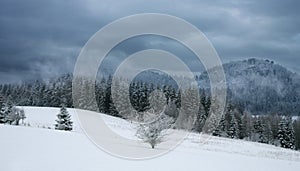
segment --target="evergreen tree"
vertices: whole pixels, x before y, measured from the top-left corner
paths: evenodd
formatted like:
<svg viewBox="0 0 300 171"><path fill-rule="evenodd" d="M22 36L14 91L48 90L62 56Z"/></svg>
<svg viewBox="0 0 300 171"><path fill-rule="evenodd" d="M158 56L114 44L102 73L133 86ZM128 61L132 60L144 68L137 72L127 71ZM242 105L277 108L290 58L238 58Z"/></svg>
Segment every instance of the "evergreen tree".
<svg viewBox="0 0 300 171"><path fill-rule="evenodd" d="M272 141L271 144L279 146L277 145L279 145L278 142L278 135L279 123L281 119L279 115L278 117L277 113L276 115L272 115L268 117L270 118L268 118L271 128L272 138L271 136Z"/></svg>
<svg viewBox="0 0 300 171"><path fill-rule="evenodd" d="M244 138L244 136L241 131L242 129L242 121L241 112L239 110L235 109L233 115L234 113L234 117L237 125L237 131L236 129L237 134L237 138L242 139Z"/></svg>
<svg viewBox="0 0 300 171"><path fill-rule="evenodd" d="M6 105L5 110L6 122L11 125L11 123L12 125L14 121L13 110L13 105L11 101L9 100Z"/></svg>
<svg viewBox="0 0 300 171"><path fill-rule="evenodd" d="M202 132L203 127L209 115L210 110L211 106L211 101L210 97L207 97L204 92L200 93L202 94L200 98L199 109L197 116L196 122L195 125L195 131L200 132Z"/></svg>
<svg viewBox="0 0 300 171"><path fill-rule="evenodd" d="M221 119L218 126L214 132L213 131L213 136L226 137L227 135L226 130L225 132L226 127L225 122L225 115L222 115Z"/></svg>
<svg viewBox="0 0 300 171"><path fill-rule="evenodd" d="M257 116L255 119L255 121L253 127L254 128L253 130L252 141L263 143L269 143L269 136L271 136L271 131L269 127L267 127L267 125L265 121L264 120L263 116Z"/></svg>
<svg viewBox="0 0 300 171"><path fill-rule="evenodd" d="M62 130L71 131L73 128L72 129L73 123L71 120L71 116L68 112L67 109L63 104L60 110L60 112L61 113L57 114L57 118L59 118L55 121L57 122L55 125L55 129L60 130Z"/></svg>
<svg viewBox="0 0 300 171"><path fill-rule="evenodd" d="M244 139L250 140L251 135L252 131L253 124L252 122L252 118L251 114L247 113L249 112L244 112L243 116L242 117L242 126L240 132L241 136L245 138Z"/></svg>
<svg viewBox="0 0 300 171"><path fill-rule="evenodd" d="M263 121L264 123L263 132L263 136L265 139L264 138L264 143L273 144L274 144L274 142L272 128L269 118L270 117L266 117L266 119L265 117Z"/></svg>
<svg viewBox="0 0 300 171"><path fill-rule="evenodd" d="M105 113L105 99L106 91L105 93L106 86L105 79L102 79L100 83L98 85L97 83L96 89L96 93L97 91L96 96L99 110L99 112L104 113Z"/></svg>
<svg viewBox="0 0 300 171"><path fill-rule="evenodd" d="M179 113L179 111L175 103L175 102L170 99L168 102L168 103L165 110L165 114L175 119L178 117Z"/></svg>
<svg viewBox="0 0 300 171"><path fill-rule="evenodd" d="M287 144L287 148L294 149L295 149L295 133L292 121L292 119L293 118L289 117L287 119L287 128L286 132L287 136L286 134L287 141L286 139Z"/></svg>
<svg viewBox="0 0 300 171"><path fill-rule="evenodd" d="M2 96L0 96L0 125L2 123L6 123L6 118L5 107Z"/></svg>
<svg viewBox="0 0 300 171"><path fill-rule="evenodd" d="M196 87L190 87L182 91L181 98L182 98L180 112L179 116L176 121L176 128L181 129L185 129L189 130L193 128L195 123L196 118L199 108L199 95Z"/></svg>
<svg viewBox="0 0 300 171"><path fill-rule="evenodd" d="M131 105L129 97L129 91L126 86L126 82L121 80L117 80L115 83L114 87L112 87L114 91L111 94L111 95L114 99L114 103L110 105L110 114L114 116L117 116L122 118L131 120L135 118L135 117L133 114L132 108L130 107Z"/></svg>
<svg viewBox="0 0 300 171"><path fill-rule="evenodd" d="M282 118L280 122L279 123L278 137L281 147L285 148L294 149L295 149L295 134L294 129L292 125L292 121L291 118L285 119L287 118Z"/></svg>
<svg viewBox="0 0 300 171"><path fill-rule="evenodd" d="M295 119L293 126L294 124L295 138L295 149L298 150L300 149L300 121L299 117L296 121Z"/></svg>
<svg viewBox="0 0 300 171"><path fill-rule="evenodd" d="M277 134L280 144L280 146L286 148L286 137L285 139L286 133L286 128L287 130L286 125L286 123L284 119L282 118L279 123L278 130L278 134Z"/></svg>
<svg viewBox="0 0 300 171"><path fill-rule="evenodd" d="M235 118L233 114L231 114L231 118L228 129L227 128L227 133L228 137L233 139L234 138L238 138L238 126Z"/></svg>

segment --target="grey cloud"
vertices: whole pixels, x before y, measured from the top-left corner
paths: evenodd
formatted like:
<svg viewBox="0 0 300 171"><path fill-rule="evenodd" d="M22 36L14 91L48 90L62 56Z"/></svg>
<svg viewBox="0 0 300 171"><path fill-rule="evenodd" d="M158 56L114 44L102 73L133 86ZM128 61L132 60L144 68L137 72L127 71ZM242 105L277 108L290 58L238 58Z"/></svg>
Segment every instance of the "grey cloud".
<svg viewBox="0 0 300 171"><path fill-rule="evenodd" d="M0 82L11 82L17 80L49 77L72 71L74 65L81 48L90 37L104 25L118 18L138 13L154 12L174 15L190 22L204 32L215 47L221 58L225 62L232 60L250 57L268 58L282 64L295 71L300 72L299 64L300 34L300 13L298 9L300 2L296 0L267 0L263 1L253 0L238 1L234 0L207 0L201 1L195 0L183 1L179 0L171 1L156 0L149 2L127 0L116 2L109 0L77 0L69 1L53 0L49 1L31 0L22 1L14 0L1 0L0 5ZM127 45L122 45L111 54L111 63L117 63L127 55L138 50L153 47L161 47L166 50L172 50L183 57L186 62L196 69L199 65L192 56L177 44L167 40L148 39L132 41Z"/></svg>

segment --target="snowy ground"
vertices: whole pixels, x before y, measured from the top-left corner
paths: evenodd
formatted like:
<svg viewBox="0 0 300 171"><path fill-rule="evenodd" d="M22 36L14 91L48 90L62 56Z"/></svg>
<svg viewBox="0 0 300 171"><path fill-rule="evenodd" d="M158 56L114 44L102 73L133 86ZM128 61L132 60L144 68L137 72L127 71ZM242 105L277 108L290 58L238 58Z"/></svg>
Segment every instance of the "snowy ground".
<svg viewBox="0 0 300 171"><path fill-rule="evenodd" d="M205 144L199 143L199 134L190 134L181 145L174 150L164 155L154 159L138 161L134 160L126 160L112 156L98 149L82 132L76 116L76 112L72 109L69 110L72 116L74 122L75 130L71 132L59 131L47 128L53 128L59 108L51 108L24 107L27 117L24 123L30 123L31 127L0 125L0 149L1 153L0 158L1 171L54 171L58 170L65 171L121 170L128 170L132 171L137 170L173 170L257 170L286 170L291 171L300 169L300 152L284 149L268 145L250 142L214 137L210 138ZM134 127L124 120L105 115L102 115L107 124L117 132L122 135L134 138ZM149 148L147 144L139 143L136 149L145 148ZM124 146L121 141L117 148Z"/></svg>

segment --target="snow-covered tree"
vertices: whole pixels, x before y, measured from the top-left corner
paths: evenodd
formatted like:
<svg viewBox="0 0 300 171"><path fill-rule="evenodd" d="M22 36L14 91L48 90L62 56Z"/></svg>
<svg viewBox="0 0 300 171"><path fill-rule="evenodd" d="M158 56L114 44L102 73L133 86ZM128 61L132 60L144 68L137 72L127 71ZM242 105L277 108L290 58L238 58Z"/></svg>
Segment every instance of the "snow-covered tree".
<svg viewBox="0 0 300 171"><path fill-rule="evenodd" d="M181 96L181 105L180 112L179 116L176 121L176 128L181 129L185 129L189 130L193 128L195 123L194 123L197 118L197 114L199 110L199 104L200 104L198 91L196 87L192 86L182 91Z"/></svg>
<svg viewBox="0 0 300 171"><path fill-rule="evenodd" d="M15 106L13 106L13 105L9 100L8 102L3 110L4 118L2 119L3 123L7 123L11 125L19 125L19 121L26 118L24 110L20 109Z"/></svg>
<svg viewBox="0 0 300 171"><path fill-rule="evenodd" d="M263 133L263 137L265 138L263 143L274 144L273 132L272 131L272 126L269 120L265 120L269 118L264 118L264 122Z"/></svg>
<svg viewBox="0 0 300 171"><path fill-rule="evenodd" d="M132 120L137 117L134 115L136 115L135 111L132 111L132 108L129 106L132 106L130 102L129 89L126 85L127 85L125 81L119 80L117 80L112 88L113 92L112 90L111 96L113 97L114 102L115 103L110 105L111 107L111 114L117 114L117 112L120 117L130 120Z"/></svg>
<svg viewBox="0 0 300 171"><path fill-rule="evenodd" d="M278 137L281 147L285 148L294 149L295 149L295 134L294 129L292 125L292 121L291 118L285 119L287 118L282 118L280 122L279 123L278 133Z"/></svg>
<svg viewBox="0 0 300 171"><path fill-rule="evenodd" d="M254 129L254 133L252 139L254 141L262 143L267 143L268 141L265 133L266 131L266 125L262 122L262 118L261 116L257 116L255 119L254 126L253 124Z"/></svg>
<svg viewBox="0 0 300 171"><path fill-rule="evenodd" d="M222 114L221 119L216 129L215 130L212 135L214 136L225 137L227 136L227 134L225 130L226 129L225 120L225 115L223 115Z"/></svg>
<svg viewBox="0 0 300 171"><path fill-rule="evenodd" d="M210 110L211 106L211 101L210 97L208 97L204 94L206 93L202 93L200 100L199 106L199 110L198 112L196 121L195 126L195 131L200 132L202 132L203 127L209 115Z"/></svg>
<svg viewBox="0 0 300 171"><path fill-rule="evenodd" d="M295 146L296 150L299 150L300 148L300 120L299 117L296 121L295 119L293 126L294 124L295 138Z"/></svg>
<svg viewBox="0 0 300 171"><path fill-rule="evenodd" d="M13 106L12 111L8 116L8 117L12 119L8 119L12 121L12 124L17 125L19 125L19 121L21 120L21 109L20 109L15 106Z"/></svg>
<svg viewBox="0 0 300 171"><path fill-rule="evenodd" d="M171 99L169 99L167 106L165 110L165 114L175 119L176 118L178 117L179 113L179 111L174 101L171 101Z"/></svg>
<svg viewBox="0 0 300 171"><path fill-rule="evenodd" d="M68 112L66 107L63 104L60 110L60 112L61 113L57 114L57 118L59 118L55 121L57 122L55 125L55 129L59 130L63 130L70 131L73 129L73 122L71 120L71 116Z"/></svg>
<svg viewBox="0 0 300 171"><path fill-rule="evenodd" d="M295 149L295 133L292 121L292 119L293 118L289 117L287 119L287 132L286 130L287 138L287 144L288 148L293 149Z"/></svg>
<svg viewBox="0 0 300 171"><path fill-rule="evenodd" d="M248 112L244 112L243 116L242 117L242 126L240 132L240 133L244 138L245 139L250 140L253 124L252 121L252 117L250 113Z"/></svg>
<svg viewBox="0 0 300 171"><path fill-rule="evenodd" d="M141 124L139 126L136 133L136 136L143 141L143 142L148 143L151 145L151 148L155 148L156 145L164 141L164 137L166 136L166 130L170 127L173 122L173 119L163 113L154 121L149 123Z"/></svg>
<svg viewBox="0 0 300 171"><path fill-rule="evenodd" d="M0 125L2 123L6 123L6 118L5 107L2 96L0 96Z"/></svg>
<svg viewBox="0 0 300 171"><path fill-rule="evenodd" d="M6 122L11 125L11 123L12 125L15 119L15 117L13 113L13 105L11 101L9 100L6 105L5 110L5 112Z"/></svg>
<svg viewBox="0 0 300 171"><path fill-rule="evenodd" d="M278 130L278 134L277 134L281 147L285 147L284 148L286 147L286 142L285 138L286 134L286 128L287 130L286 125L286 123L284 119L281 119L279 123Z"/></svg>
<svg viewBox="0 0 300 171"><path fill-rule="evenodd" d="M231 114L231 118L227 129L227 136L230 138L238 138L238 125L235 118L233 114Z"/></svg>

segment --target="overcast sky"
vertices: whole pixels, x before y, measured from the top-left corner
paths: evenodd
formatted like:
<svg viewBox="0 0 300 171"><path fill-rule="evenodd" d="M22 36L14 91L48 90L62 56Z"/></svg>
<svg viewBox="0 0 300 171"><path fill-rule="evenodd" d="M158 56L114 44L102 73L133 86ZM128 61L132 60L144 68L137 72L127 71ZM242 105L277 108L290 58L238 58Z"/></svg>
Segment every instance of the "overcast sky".
<svg viewBox="0 0 300 171"><path fill-rule="evenodd" d="M4 83L39 78L47 78L65 73L72 72L77 57L81 49L89 38L103 26L119 18L138 13L163 13L173 15L185 19L203 31L214 46L223 62L253 57L273 60L295 72L300 72L300 9L300 1L296 0L209 0L202 1L198 0L183 1L179 0L166 1L160 0L143 1L135 0L131 1L127 0L118 1L108 0L0 0L0 82ZM129 42L120 49L126 52L136 48L136 46L149 47L149 38L147 41L137 40ZM167 40L153 39L153 41L161 41L170 44L167 49L175 45Z"/></svg>

